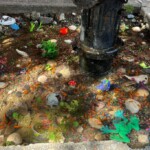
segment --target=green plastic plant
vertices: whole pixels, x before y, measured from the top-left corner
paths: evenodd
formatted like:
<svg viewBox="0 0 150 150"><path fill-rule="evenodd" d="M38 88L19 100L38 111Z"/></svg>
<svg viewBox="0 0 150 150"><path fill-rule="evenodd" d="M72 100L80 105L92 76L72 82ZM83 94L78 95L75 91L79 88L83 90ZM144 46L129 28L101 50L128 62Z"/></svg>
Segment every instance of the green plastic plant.
<svg viewBox="0 0 150 150"><path fill-rule="evenodd" d="M19 114L16 112L15 111L12 115L13 119L18 120L19 120Z"/></svg>
<svg viewBox="0 0 150 150"><path fill-rule="evenodd" d="M30 23L29 31L32 32L34 31L35 27L35 23L31 22Z"/></svg>
<svg viewBox="0 0 150 150"><path fill-rule="evenodd" d="M124 8L127 13L132 14L134 10L134 7L131 5L125 5Z"/></svg>
<svg viewBox="0 0 150 150"><path fill-rule="evenodd" d="M42 49L45 50L45 53L43 53L43 57L47 57L51 59L53 59L57 57L58 56L58 52L57 45L56 43L52 42L49 40L47 41L43 41L42 44Z"/></svg>
<svg viewBox="0 0 150 150"><path fill-rule="evenodd" d="M41 21L37 29L38 30L40 30L43 26L42 27L42 23Z"/></svg>

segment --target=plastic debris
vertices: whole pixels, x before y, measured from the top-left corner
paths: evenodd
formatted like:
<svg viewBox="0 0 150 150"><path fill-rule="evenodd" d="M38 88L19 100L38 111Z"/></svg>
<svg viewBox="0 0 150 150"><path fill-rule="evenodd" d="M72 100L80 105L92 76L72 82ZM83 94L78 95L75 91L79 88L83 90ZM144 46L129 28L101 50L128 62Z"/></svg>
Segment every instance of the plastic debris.
<svg viewBox="0 0 150 150"><path fill-rule="evenodd" d="M56 106L58 106L59 102L59 99L57 98L61 98L59 94L55 93L51 93L53 94L49 94L47 97L47 105L51 107Z"/></svg>
<svg viewBox="0 0 150 150"><path fill-rule="evenodd" d="M0 22L1 25L11 25L16 23L16 20L13 18L5 15L1 17Z"/></svg>
<svg viewBox="0 0 150 150"><path fill-rule="evenodd" d="M146 62L142 62L141 64L140 62L140 66L144 69L149 69L150 67L150 66L148 66L144 63Z"/></svg>
<svg viewBox="0 0 150 150"><path fill-rule="evenodd" d="M25 52L18 49L16 49L16 52L22 56L25 57L29 57L29 55Z"/></svg>
<svg viewBox="0 0 150 150"><path fill-rule="evenodd" d="M20 28L17 24L13 24L9 26L14 30L16 30L16 31L20 29Z"/></svg>
<svg viewBox="0 0 150 150"><path fill-rule="evenodd" d="M96 87L98 90L105 91L109 91L109 90L111 86L111 84L109 80L105 79L103 80L101 81L103 82L99 83L101 84Z"/></svg>
<svg viewBox="0 0 150 150"><path fill-rule="evenodd" d="M64 35L68 34L68 28L64 27L62 28L61 28L59 32L60 32L60 34Z"/></svg>
<svg viewBox="0 0 150 150"><path fill-rule="evenodd" d="M148 76L146 75L132 76L131 76L123 75L130 80L134 81L139 84L141 83L146 84L148 83Z"/></svg>
<svg viewBox="0 0 150 150"><path fill-rule="evenodd" d="M110 134L110 139L113 140L121 142L130 143L130 138L129 140L128 134L133 130L131 129L136 129L134 130L138 131L140 130L139 123L139 119L135 116L130 116L130 119L128 119L122 115L123 113L123 111L120 111L120 110L115 113L115 119L113 121L113 125L115 126L116 130L109 129L109 127L107 126L103 126L100 130L105 134L106 134L110 133L111 135Z"/></svg>
<svg viewBox="0 0 150 150"><path fill-rule="evenodd" d="M72 80L70 81L68 82L70 83L68 83L70 87L75 87L77 83L75 82L77 81Z"/></svg>

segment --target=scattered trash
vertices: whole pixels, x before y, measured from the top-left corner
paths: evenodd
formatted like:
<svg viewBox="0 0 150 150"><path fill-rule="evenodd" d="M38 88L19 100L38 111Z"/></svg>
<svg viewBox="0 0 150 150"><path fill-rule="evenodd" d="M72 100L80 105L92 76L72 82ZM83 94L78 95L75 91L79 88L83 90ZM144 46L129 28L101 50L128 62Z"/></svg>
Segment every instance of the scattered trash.
<svg viewBox="0 0 150 150"><path fill-rule="evenodd" d="M61 28L59 32L60 32L60 34L64 35L68 34L68 28L64 27L62 28Z"/></svg>
<svg viewBox="0 0 150 150"><path fill-rule="evenodd" d="M16 52L21 55L21 56L26 58L30 56L25 52L18 49L16 49Z"/></svg>
<svg viewBox="0 0 150 150"><path fill-rule="evenodd" d="M17 24L13 24L9 26L11 27L11 28L16 31L20 29L20 28Z"/></svg>
<svg viewBox="0 0 150 150"><path fill-rule="evenodd" d="M103 82L99 83L101 84L96 87L98 90L105 91L109 91L109 90L111 86L111 84L109 80L105 79L103 80L101 81Z"/></svg>
<svg viewBox="0 0 150 150"><path fill-rule="evenodd" d="M60 95L61 94L53 93L51 95L50 93L47 97L47 105L51 107L56 106L58 106L59 102L62 98Z"/></svg>
<svg viewBox="0 0 150 150"><path fill-rule="evenodd" d="M2 16L0 20L0 24L3 25L11 25L16 23L16 20L14 18L7 16Z"/></svg>
<svg viewBox="0 0 150 150"><path fill-rule="evenodd" d="M149 69L150 67L150 66L146 65L145 62L141 62L143 63L140 63L140 66L144 69Z"/></svg>
<svg viewBox="0 0 150 150"><path fill-rule="evenodd" d="M130 80L134 81L139 84L141 83L146 84L148 83L148 76L146 75L132 76L131 76L123 75Z"/></svg>
<svg viewBox="0 0 150 150"><path fill-rule="evenodd" d="M113 124L116 129L117 130L111 129L110 130L108 126L103 126L100 130L105 134L111 133L109 134L111 134L110 137L111 140L115 140L121 142L130 143L130 139L128 138L128 134L130 134L133 128L134 129L138 131L140 130L139 125L139 119L135 116L130 116L130 119L129 120L122 115L123 113L119 111L119 115L116 114L115 117L114 121L113 119ZM117 111L116 113L118 113Z"/></svg>
<svg viewBox="0 0 150 150"><path fill-rule="evenodd" d="M71 88L75 88L77 84L76 81L72 80L70 81L68 82L70 83L68 83Z"/></svg>

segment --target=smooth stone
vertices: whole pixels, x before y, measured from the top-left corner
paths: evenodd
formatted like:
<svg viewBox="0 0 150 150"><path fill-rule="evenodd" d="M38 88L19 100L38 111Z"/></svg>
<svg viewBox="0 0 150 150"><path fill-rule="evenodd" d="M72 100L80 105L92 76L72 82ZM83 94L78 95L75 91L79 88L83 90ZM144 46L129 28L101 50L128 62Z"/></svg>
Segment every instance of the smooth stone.
<svg viewBox="0 0 150 150"><path fill-rule="evenodd" d="M64 40L65 43L70 44L72 43L72 40L68 39L69 40Z"/></svg>
<svg viewBox="0 0 150 150"><path fill-rule="evenodd" d="M22 143L22 139L19 133L13 133L7 137L7 142L12 142L16 145L18 145Z"/></svg>
<svg viewBox="0 0 150 150"><path fill-rule="evenodd" d="M135 16L132 14L128 14L127 17L129 19L133 19Z"/></svg>
<svg viewBox="0 0 150 150"><path fill-rule="evenodd" d="M47 81L47 77L44 75L40 75L38 78L38 82L42 83L43 84Z"/></svg>
<svg viewBox="0 0 150 150"><path fill-rule="evenodd" d="M3 145L4 143L4 135L0 135L0 145Z"/></svg>
<svg viewBox="0 0 150 150"><path fill-rule="evenodd" d="M4 82L0 82L0 89L1 89L5 88L8 84Z"/></svg>
<svg viewBox="0 0 150 150"><path fill-rule="evenodd" d="M141 32L141 28L139 27L132 27L132 31L137 32Z"/></svg>
<svg viewBox="0 0 150 150"><path fill-rule="evenodd" d="M132 113L137 113L140 109L141 108L141 104L137 101L133 99L127 99L125 102L126 109L130 111Z"/></svg>
<svg viewBox="0 0 150 150"><path fill-rule="evenodd" d="M149 135L147 134L139 134L138 137L138 142L144 144L148 144L149 142Z"/></svg>
<svg viewBox="0 0 150 150"><path fill-rule="evenodd" d="M142 45L146 45L146 42L142 41L144 42L141 42Z"/></svg>
<svg viewBox="0 0 150 150"><path fill-rule="evenodd" d="M56 39L52 39L50 40L52 43L56 43L58 41Z"/></svg>
<svg viewBox="0 0 150 150"><path fill-rule="evenodd" d="M94 128L99 129L103 126L102 122L98 119L94 118L89 118L88 121L89 125Z"/></svg>
<svg viewBox="0 0 150 150"><path fill-rule="evenodd" d="M41 15L40 20L41 23L42 21L42 24L49 24L53 22L53 18L49 17L42 17Z"/></svg>
<svg viewBox="0 0 150 150"><path fill-rule="evenodd" d="M61 13L59 17L59 21L65 20L65 14L63 13Z"/></svg>
<svg viewBox="0 0 150 150"><path fill-rule="evenodd" d="M72 25L68 27L70 30L74 31L78 28L74 25Z"/></svg>
<svg viewBox="0 0 150 150"><path fill-rule="evenodd" d="M99 133L97 134L96 134L94 138L96 139L94 140L101 141L103 139L102 135L103 134Z"/></svg>
<svg viewBox="0 0 150 150"><path fill-rule="evenodd" d="M77 128L77 132L80 133L82 133L84 129L83 128L82 126L81 126Z"/></svg>
<svg viewBox="0 0 150 150"><path fill-rule="evenodd" d="M145 97L149 96L149 91L148 91L145 89L138 89L136 93L136 96Z"/></svg>
<svg viewBox="0 0 150 150"><path fill-rule="evenodd" d="M103 102L98 102L97 104L96 111L100 111L101 109L105 107L105 103Z"/></svg>

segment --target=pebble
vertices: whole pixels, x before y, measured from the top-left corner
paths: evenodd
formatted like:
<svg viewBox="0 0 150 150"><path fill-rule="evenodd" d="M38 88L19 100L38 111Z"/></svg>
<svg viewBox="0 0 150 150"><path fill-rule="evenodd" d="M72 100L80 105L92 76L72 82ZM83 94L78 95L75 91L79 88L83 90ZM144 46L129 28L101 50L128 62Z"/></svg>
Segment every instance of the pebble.
<svg viewBox="0 0 150 150"><path fill-rule="evenodd" d="M136 96L145 97L149 96L149 91L148 91L145 89L138 89L136 93Z"/></svg>
<svg viewBox="0 0 150 150"><path fill-rule="evenodd" d="M84 129L83 128L82 126L81 126L77 128L77 132L80 133L82 133Z"/></svg>
<svg viewBox="0 0 150 150"><path fill-rule="evenodd" d="M136 32L140 32L141 30L141 28L137 26L138 27L134 27L133 26L132 31Z"/></svg>
<svg viewBox="0 0 150 150"><path fill-rule="evenodd" d="M42 46L42 44L38 44L37 43L36 48L41 48Z"/></svg>
<svg viewBox="0 0 150 150"><path fill-rule="evenodd" d="M141 42L142 45L146 45L146 42L142 41L144 42Z"/></svg>
<svg viewBox="0 0 150 150"><path fill-rule="evenodd" d="M23 118L19 120L19 126L28 127L29 127L31 122L31 117L29 112L28 114L23 117Z"/></svg>
<svg viewBox="0 0 150 150"><path fill-rule="evenodd" d="M98 102L97 104L96 111L100 111L101 109L105 107L105 103L103 102Z"/></svg>
<svg viewBox="0 0 150 150"><path fill-rule="evenodd" d="M42 21L42 24L49 24L53 22L53 18L49 17L42 17L41 15L40 20L41 23Z"/></svg>
<svg viewBox="0 0 150 150"><path fill-rule="evenodd" d="M94 138L96 139L94 140L101 141L103 138L101 133L97 133Z"/></svg>
<svg viewBox="0 0 150 150"><path fill-rule="evenodd" d="M12 142L16 145L18 145L22 143L22 139L20 135L21 134L16 133L12 133L12 134L8 136L6 141L8 142Z"/></svg>
<svg viewBox="0 0 150 150"><path fill-rule="evenodd" d="M19 64L17 64L16 67L19 68L22 66Z"/></svg>
<svg viewBox="0 0 150 150"><path fill-rule="evenodd" d="M4 141L4 135L0 135L0 145L3 145Z"/></svg>
<svg viewBox="0 0 150 150"><path fill-rule="evenodd" d="M133 19L135 16L132 14L128 14L127 17L129 19Z"/></svg>
<svg viewBox="0 0 150 150"><path fill-rule="evenodd" d="M149 135L147 134L142 134L142 133L138 135L138 142L144 144L148 144L149 142Z"/></svg>
<svg viewBox="0 0 150 150"><path fill-rule="evenodd" d="M89 118L88 121L89 125L94 128L99 129L103 126L102 122L98 119L94 118Z"/></svg>
<svg viewBox="0 0 150 150"><path fill-rule="evenodd" d="M4 82L0 82L0 89L1 89L5 88L8 84Z"/></svg>
<svg viewBox="0 0 150 150"><path fill-rule="evenodd" d="M65 20L65 14L63 13L61 13L59 17L59 21Z"/></svg>
<svg viewBox="0 0 150 150"><path fill-rule="evenodd" d="M72 40L68 39L69 40L64 40L65 43L70 44L72 43Z"/></svg>
<svg viewBox="0 0 150 150"><path fill-rule="evenodd" d="M47 105L51 107L56 106L58 106L59 102L59 100L57 96L59 95L55 93L51 93L53 94L49 94L47 97Z"/></svg>
<svg viewBox="0 0 150 150"><path fill-rule="evenodd" d="M40 75L38 78L38 82L42 83L43 84L47 81L47 77L44 75Z"/></svg>
<svg viewBox="0 0 150 150"><path fill-rule="evenodd" d="M141 104L137 101L133 99L127 99L125 102L126 109L130 111L132 113L137 113L140 109L141 108Z"/></svg>
<svg viewBox="0 0 150 150"><path fill-rule="evenodd" d="M70 30L74 31L78 28L74 25L72 25L68 27Z"/></svg>
<svg viewBox="0 0 150 150"><path fill-rule="evenodd" d="M117 74L121 75L126 74L126 69L121 67L122 68L118 68L117 70Z"/></svg>
<svg viewBox="0 0 150 150"><path fill-rule="evenodd" d="M58 41L56 39L52 39L50 40L52 43L56 43Z"/></svg>

